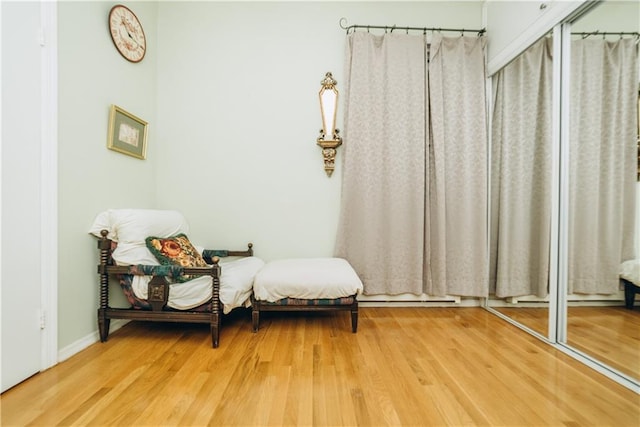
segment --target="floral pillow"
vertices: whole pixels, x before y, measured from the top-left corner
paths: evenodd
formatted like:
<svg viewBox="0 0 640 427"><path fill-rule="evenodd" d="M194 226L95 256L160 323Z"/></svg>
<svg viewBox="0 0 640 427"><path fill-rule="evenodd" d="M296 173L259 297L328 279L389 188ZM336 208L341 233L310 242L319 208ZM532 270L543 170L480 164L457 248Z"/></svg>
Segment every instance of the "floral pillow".
<svg viewBox="0 0 640 427"><path fill-rule="evenodd" d="M146 237L146 243L147 247L156 258L161 265L178 265L184 267L206 267L207 265L201 255L191 243L185 234L179 234L174 236L166 238L152 237ZM179 282L184 282L189 280L193 277L187 276L181 276L175 279Z"/></svg>

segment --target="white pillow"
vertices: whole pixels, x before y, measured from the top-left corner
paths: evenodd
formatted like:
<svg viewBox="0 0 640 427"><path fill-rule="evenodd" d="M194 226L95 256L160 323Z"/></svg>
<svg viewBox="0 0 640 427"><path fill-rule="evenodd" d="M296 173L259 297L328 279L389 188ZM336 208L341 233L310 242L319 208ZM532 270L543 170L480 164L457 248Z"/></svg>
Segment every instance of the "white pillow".
<svg viewBox="0 0 640 427"><path fill-rule="evenodd" d="M112 240L117 241L117 237L113 234L112 230L112 226L110 216L110 211L103 211L97 215L91 227L90 228L89 233L97 237L102 237L100 233L102 230L106 230L110 233L106 237Z"/></svg>
<svg viewBox="0 0 640 427"><path fill-rule="evenodd" d="M130 209L110 209L97 215L89 231L93 235L101 238L100 231L105 229L109 232L107 237L114 241L119 242L112 255L117 265L134 265L138 264L155 265L160 264L146 246L145 239L150 236L165 238L182 233L186 234L190 231L188 224L182 213L172 210Z"/></svg>
<svg viewBox="0 0 640 427"><path fill-rule="evenodd" d="M152 254L144 243L128 243L118 243L112 254L113 259L117 265L160 265L156 257Z"/></svg>
<svg viewBox="0 0 640 427"><path fill-rule="evenodd" d="M189 227L187 221L179 211L169 210L135 209L111 209L106 212L98 215L91 230L94 232L96 226L106 229L113 235L113 240L120 242L144 242L146 237L153 236L164 238L168 237L181 233L189 234ZM101 230L97 230L98 236Z"/></svg>

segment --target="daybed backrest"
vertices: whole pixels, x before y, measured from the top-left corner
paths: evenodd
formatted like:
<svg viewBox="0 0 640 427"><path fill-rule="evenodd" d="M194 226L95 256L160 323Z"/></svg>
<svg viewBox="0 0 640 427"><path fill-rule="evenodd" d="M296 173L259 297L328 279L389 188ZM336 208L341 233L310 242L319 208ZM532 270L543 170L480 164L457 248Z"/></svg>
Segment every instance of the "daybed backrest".
<svg viewBox="0 0 640 427"><path fill-rule="evenodd" d="M181 233L187 234L190 230L187 221L180 212L173 210L129 209L110 209L97 215L89 232L97 237L101 237L100 231L105 230L109 231L107 237L118 244L112 255L117 265L135 265L139 264L154 265L159 264L156 258L149 250L146 245L145 239L150 236L165 238Z"/></svg>

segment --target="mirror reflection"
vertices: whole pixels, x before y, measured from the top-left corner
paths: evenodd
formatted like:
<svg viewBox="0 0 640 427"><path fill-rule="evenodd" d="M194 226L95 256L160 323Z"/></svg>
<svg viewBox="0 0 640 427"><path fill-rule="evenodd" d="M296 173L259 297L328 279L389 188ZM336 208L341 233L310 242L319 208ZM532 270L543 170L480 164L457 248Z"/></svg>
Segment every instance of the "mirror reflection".
<svg viewBox="0 0 640 427"><path fill-rule="evenodd" d="M621 289L619 275L624 261L633 262L640 256L638 251L640 226L636 209L640 187L637 181L638 155L638 90L639 86L638 39L640 2L605 2L572 24L570 76L570 119L568 207L567 308L567 344L633 378L640 379L640 306L631 310L624 307L624 293Z"/></svg>
<svg viewBox="0 0 640 427"><path fill-rule="evenodd" d="M547 336L548 328L550 233L551 222L552 146L552 103L553 39L549 34L535 43L493 77L493 101L491 164L491 209L490 296L488 303L491 307L541 335Z"/></svg>
<svg viewBox="0 0 640 427"><path fill-rule="evenodd" d="M327 72L324 78L321 82L321 89L319 93L320 104L323 124L323 128L321 131L321 139L328 141L337 140L337 131L335 125L337 108L338 92L335 86L338 82L333 77L331 72Z"/></svg>
<svg viewBox="0 0 640 427"><path fill-rule="evenodd" d="M321 105L323 120L323 129L325 133L325 138L331 138L335 132L335 120L336 112L337 94L332 90L325 90L324 88L320 96L321 96Z"/></svg>

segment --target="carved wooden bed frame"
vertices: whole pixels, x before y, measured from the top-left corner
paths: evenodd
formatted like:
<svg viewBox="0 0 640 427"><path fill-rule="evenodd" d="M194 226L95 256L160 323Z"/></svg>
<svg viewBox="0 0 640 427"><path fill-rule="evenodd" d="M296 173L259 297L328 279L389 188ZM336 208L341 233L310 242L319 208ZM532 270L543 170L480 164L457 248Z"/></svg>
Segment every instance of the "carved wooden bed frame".
<svg viewBox="0 0 640 427"><path fill-rule="evenodd" d="M217 348L219 344L219 337L221 322L221 305L219 297L221 269L219 263L219 257L232 256L248 257L253 255L252 243L248 243L248 249L244 251L210 250L203 251L203 257L210 267L147 266L116 266L112 258L113 245L111 240L107 238L108 230L102 230L98 245L100 256L98 267L98 273L100 277L100 300L98 312L98 323L101 343L108 340L110 319L121 319L166 322L199 323L210 324L212 347ZM188 310L177 310L166 307L169 293L169 282L166 277L177 277L181 275L198 276L210 275L212 279L211 301L204 305ZM130 274L147 275L153 276L148 286L148 301L152 310L146 310L134 307L126 308L113 308L109 306L109 278Z"/></svg>

